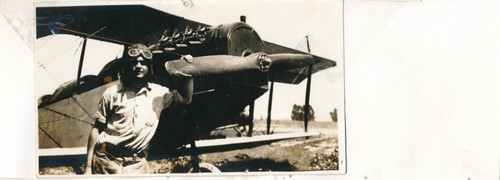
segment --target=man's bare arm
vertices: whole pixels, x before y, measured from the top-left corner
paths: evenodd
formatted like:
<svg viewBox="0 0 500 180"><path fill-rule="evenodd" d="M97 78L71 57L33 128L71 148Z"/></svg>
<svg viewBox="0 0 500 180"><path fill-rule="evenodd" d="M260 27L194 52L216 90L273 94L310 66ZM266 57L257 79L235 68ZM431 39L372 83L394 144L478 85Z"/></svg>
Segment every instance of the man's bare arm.
<svg viewBox="0 0 500 180"><path fill-rule="evenodd" d="M84 175L90 175L92 172L92 157L93 159L95 145L99 135L103 130L105 125L97 121L96 122L92 128L89 136L87 148L87 157L86 164L84 168Z"/></svg>
<svg viewBox="0 0 500 180"><path fill-rule="evenodd" d="M193 91L193 79L191 76L185 75L187 76L178 76L176 77L177 89L178 92L174 99L176 103L183 104L190 104L192 99Z"/></svg>

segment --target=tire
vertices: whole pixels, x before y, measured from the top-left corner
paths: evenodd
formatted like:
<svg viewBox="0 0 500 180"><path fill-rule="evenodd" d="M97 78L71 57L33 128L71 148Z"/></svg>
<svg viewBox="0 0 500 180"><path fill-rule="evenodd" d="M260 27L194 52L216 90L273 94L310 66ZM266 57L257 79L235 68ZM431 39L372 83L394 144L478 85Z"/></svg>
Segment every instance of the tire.
<svg viewBox="0 0 500 180"><path fill-rule="evenodd" d="M199 163L199 166L200 172L206 172L217 173L221 173L221 171L215 166L209 163ZM192 168L187 172L190 173L195 173L197 172L193 172L193 168Z"/></svg>

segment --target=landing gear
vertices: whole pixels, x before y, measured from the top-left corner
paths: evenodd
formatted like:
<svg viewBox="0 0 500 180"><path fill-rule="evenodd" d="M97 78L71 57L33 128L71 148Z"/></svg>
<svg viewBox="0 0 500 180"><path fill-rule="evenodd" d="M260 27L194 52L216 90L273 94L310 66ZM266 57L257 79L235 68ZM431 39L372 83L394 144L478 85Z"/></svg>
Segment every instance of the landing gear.
<svg viewBox="0 0 500 180"><path fill-rule="evenodd" d="M221 173L221 171L215 166L209 163L199 163L198 168L198 172L205 172L217 173ZM197 173L195 170L194 172L194 168L192 168L187 172L190 173Z"/></svg>
<svg viewBox="0 0 500 180"><path fill-rule="evenodd" d="M189 173L208 172L217 173L221 173L221 171L215 166L209 163L200 163L199 160L198 153L196 149L195 141L193 140L191 143L191 160L192 168L187 172Z"/></svg>

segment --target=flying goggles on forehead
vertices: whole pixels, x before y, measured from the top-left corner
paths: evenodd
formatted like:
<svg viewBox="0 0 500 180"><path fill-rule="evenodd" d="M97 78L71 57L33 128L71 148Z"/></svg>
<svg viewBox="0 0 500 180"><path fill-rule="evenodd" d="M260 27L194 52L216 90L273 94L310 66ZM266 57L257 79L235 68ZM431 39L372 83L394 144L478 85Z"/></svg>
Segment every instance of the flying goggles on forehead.
<svg viewBox="0 0 500 180"><path fill-rule="evenodd" d="M133 48L128 50L128 55L131 57L136 57L140 55L141 53L143 57L147 59L152 59L152 55L151 51L150 51L146 49L141 49Z"/></svg>

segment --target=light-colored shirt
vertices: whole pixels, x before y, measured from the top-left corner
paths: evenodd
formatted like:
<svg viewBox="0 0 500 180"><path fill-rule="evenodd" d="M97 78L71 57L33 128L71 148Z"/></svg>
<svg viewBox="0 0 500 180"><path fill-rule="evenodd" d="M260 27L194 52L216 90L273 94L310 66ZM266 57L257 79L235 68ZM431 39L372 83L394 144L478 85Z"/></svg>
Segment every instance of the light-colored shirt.
<svg viewBox="0 0 500 180"><path fill-rule="evenodd" d="M105 91L101 100L98 106L98 110L96 114L96 121L107 124L105 130L98 136L97 144L104 143L109 143L130 152L136 153L140 153L146 150L156 130L162 110L170 106L174 99L174 93L167 88L150 82L137 93L126 89L120 83L109 88Z"/></svg>

